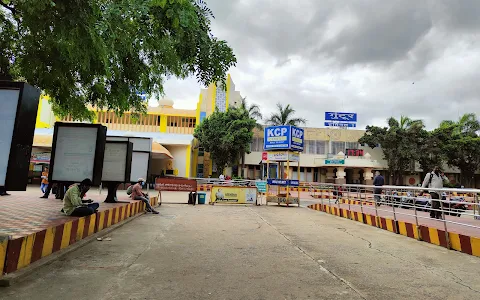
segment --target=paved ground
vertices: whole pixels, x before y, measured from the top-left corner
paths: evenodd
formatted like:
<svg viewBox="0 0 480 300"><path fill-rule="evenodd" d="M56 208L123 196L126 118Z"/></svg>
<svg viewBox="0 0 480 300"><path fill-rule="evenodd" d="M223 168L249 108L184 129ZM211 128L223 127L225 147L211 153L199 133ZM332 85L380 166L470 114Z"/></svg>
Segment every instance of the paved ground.
<svg viewBox="0 0 480 300"><path fill-rule="evenodd" d="M0 299L222 299L480 299L480 258L448 250L355 222L304 208L268 206L257 207L210 205L191 206L163 203L160 216L150 215L142 216L110 234L112 241L94 242L35 272L16 286L0 290Z"/></svg>
<svg viewBox="0 0 480 300"><path fill-rule="evenodd" d="M65 216L61 211L63 207L63 202L55 197L52 193L48 199L40 199L41 194L38 188L30 188L25 192L9 192L11 196L0 197L0 234L12 236L14 238L22 237L72 220L74 218ZM86 199L91 199L100 203L99 211L106 210L110 208L124 205L126 204L118 204L104 203L106 196L106 192L99 194L98 190L93 190L87 194ZM125 192L119 192L117 195L119 201L130 201Z"/></svg>

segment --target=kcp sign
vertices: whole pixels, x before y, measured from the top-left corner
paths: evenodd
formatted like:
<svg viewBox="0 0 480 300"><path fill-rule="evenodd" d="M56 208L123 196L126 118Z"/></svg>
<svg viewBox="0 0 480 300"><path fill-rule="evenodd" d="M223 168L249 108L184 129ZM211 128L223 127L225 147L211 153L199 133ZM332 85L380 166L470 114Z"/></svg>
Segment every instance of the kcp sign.
<svg viewBox="0 0 480 300"><path fill-rule="evenodd" d="M280 126L266 127L264 131L264 150L289 150L302 152L304 148L304 130L295 126L285 125Z"/></svg>

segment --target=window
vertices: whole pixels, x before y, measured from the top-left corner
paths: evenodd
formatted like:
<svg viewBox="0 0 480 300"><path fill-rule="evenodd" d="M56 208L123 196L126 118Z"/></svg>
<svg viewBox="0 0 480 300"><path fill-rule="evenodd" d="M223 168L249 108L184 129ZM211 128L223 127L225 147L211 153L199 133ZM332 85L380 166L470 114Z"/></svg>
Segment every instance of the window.
<svg viewBox="0 0 480 300"><path fill-rule="evenodd" d="M359 143L357 142L346 142L346 149L358 149L359 147Z"/></svg>
<svg viewBox="0 0 480 300"><path fill-rule="evenodd" d="M332 153L330 153L336 155L340 152L345 152L345 142L332 142Z"/></svg>
<svg viewBox="0 0 480 300"><path fill-rule="evenodd" d="M307 154L315 154L316 152L315 148L316 144L315 141L311 140L305 140L306 149L305 149Z"/></svg>
<svg viewBox="0 0 480 300"><path fill-rule="evenodd" d="M316 154L323 155L327 154L327 141L316 141Z"/></svg>
<svg viewBox="0 0 480 300"><path fill-rule="evenodd" d="M253 138L252 141L250 149L253 152L262 152L263 150L263 138Z"/></svg>
<svg viewBox="0 0 480 300"><path fill-rule="evenodd" d="M204 156L204 149L200 147L199 150L198 155L199 157Z"/></svg>

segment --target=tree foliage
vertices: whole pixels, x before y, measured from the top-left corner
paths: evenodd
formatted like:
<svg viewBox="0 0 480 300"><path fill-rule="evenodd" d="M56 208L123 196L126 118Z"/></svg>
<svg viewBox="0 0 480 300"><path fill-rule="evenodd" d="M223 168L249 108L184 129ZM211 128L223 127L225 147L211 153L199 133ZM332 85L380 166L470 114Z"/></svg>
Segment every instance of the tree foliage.
<svg viewBox="0 0 480 300"><path fill-rule="evenodd" d="M388 121L389 127L367 126L365 135L358 142L373 148L381 146L390 172L393 176L393 184L398 184L402 174L408 171L413 162L418 161L423 172L428 172L436 166L441 166L445 163L460 170L462 183L467 186L473 186L475 173L480 169L480 155L478 151L480 147L480 138L478 133L480 129L480 122L475 114L466 114L458 121L444 120L437 129L426 131L421 120L412 120L407 117L403 117L398 121L391 117Z"/></svg>
<svg viewBox="0 0 480 300"><path fill-rule="evenodd" d="M252 141L253 135L252 131L256 123L243 109L230 108L225 112L221 112L217 110L196 127L194 132L194 136L199 142L200 147L203 147L205 151L210 153L212 160L216 163L218 170L222 171L225 167L233 165L237 163L242 152L249 152L249 148Z"/></svg>
<svg viewBox="0 0 480 300"><path fill-rule="evenodd" d="M295 126L304 125L306 124L306 119L302 118L294 117L295 111L288 103L285 107L281 103L277 103L277 111L271 114L271 116L266 120L266 124L275 126L282 125L291 125Z"/></svg>
<svg viewBox="0 0 480 300"><path fill-rule="evenodd" d="M389 171L393 176L393 184L399 184L404 173L411 168L411 164L419 158L418 143L417 139L424 127L423 122L419 120L413 120L403 115L399 121L392 117L388 121L388 127L367 126L365 135L359 141L360 144L365 144L372 148L380 146L382 149L384 157L387 162Z"/></svg>
<svg viewBox="0 0 480 300"><path fill-rule="evenodd" d="M458 122L450 121L445 121L441 123L439 128L433 131L439 138L442 151L446 159L447 164L452 167L457 167L461 173L461 181L464 185L471 186L474 184L474 178L475 172L479 170L480 164L480 155L478 151L480 148L480 139L478 132L480 129L480 123L475 114L464 114Z"/></svg>
<svg viewBox="0 0 480 300"><path fill-rule="evenodd" d="M76 119L87 119L92 117L85 106L90 105L115 111L120 114L126 111L145 112L146 105L137 94L163 94L163 80L171 76L182 78L193 75L205 86L213 82L224 82L226 71L237 62L234 54L225 41L219 40L211 34L210 25L211 11L199 0L65 0L61 1L41 0L0 0L0 79L24 80L40 88L51 97L54 111L62 117L69 113Z"/></svg>

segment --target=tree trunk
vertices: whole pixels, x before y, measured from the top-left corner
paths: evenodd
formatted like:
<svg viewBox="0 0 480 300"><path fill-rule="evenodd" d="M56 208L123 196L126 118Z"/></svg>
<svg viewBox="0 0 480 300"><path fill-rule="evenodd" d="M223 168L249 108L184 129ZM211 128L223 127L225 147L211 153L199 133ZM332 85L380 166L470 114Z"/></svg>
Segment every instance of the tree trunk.
<svg viewBox="0 0 480 300"><path fill-rule="evenodd" d="M246 155L245 151L242 151L241 164L241 176L244 180L246 178L245 173L245 161Z"/></svg>

